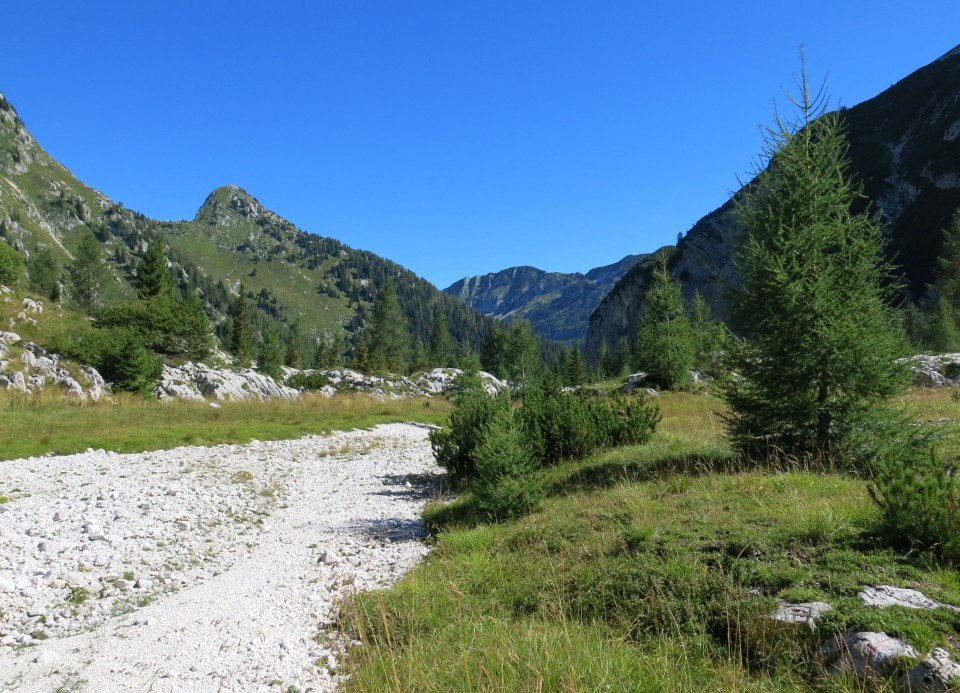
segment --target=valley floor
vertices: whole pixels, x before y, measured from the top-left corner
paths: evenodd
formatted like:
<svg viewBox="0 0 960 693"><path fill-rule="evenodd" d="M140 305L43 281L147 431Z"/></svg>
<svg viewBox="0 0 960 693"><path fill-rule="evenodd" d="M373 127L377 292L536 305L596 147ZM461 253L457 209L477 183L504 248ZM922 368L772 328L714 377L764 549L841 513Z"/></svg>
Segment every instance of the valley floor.
<svg viewBox="0 0 960 693"><path fill-rule="evenodd" d="M437 496L441 471L433 459L424 426L391 423L374 429L280 441L187 448L123 455L91 450L79 455L0 461L0 690L177 691L331 690L336 684L339 656L344 647L333 628L336 601L358 590L393 583L426 552L420 513L423 502Z"/></svg>

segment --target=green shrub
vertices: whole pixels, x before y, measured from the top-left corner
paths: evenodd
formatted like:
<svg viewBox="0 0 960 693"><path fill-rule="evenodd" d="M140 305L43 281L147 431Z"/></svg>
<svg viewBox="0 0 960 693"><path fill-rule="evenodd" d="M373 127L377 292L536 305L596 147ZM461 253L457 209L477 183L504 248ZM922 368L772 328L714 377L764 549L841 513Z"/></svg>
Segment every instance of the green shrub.
<svg viewBox="0 0 960 693"><path fill-rule="evenodd" d="M482 390L471 389L456 398L454 408L450 415L448 426L444 429L431 432L429 437L434 454L439 464L445 468L461 481L468 479L474 471L474 453L480 443L485 428L498 410L510 407L509 397L503 396L492 398L484 394Z"/></svg>
<svg viewBox="0 0 960 693"><path fill-rule="evenodd" d="M960 565L960 483L956 475L956 468L941 458L932 449L926 455L910 454L909 446L904 454L887 456L878 464L870 494L882 509L883 532L893 541L914 548L932 550L951 563Z"/></svg>
<svg viewBox="0 0 960 693"><path fill-rule="evenodd" d="M135 330L117 327L100 329L76 329L52 335L44 344L47 349L79 363L95 367L114 389L118 390L148 394L161 375L163 360L148 350Z"/></svg>
<svg viewBox="0 0 960 693"><path fill-rule="evenodd" d="M492 418L483 428L479 443L474 452L475 471L470 485L479 510L497 520L523 515L534 509L539 499L539 489L531 478L536 465L526 444L524 435L517 424L512 408L501 407L494 414Z"/></svg>
<svg viewBox="0 0 960 693"><path fill-rule="evenodd" d="M14 286L23 278L25 271L25 265L23 256L6 242L0 241L0 284L8 286Z"/></svg>
<svg viewBox="0 0 960 693"><path fill-rule="evenodd" d="M290 376L286 382L287 386L297 389L318 390L330 384L329 378L323 373L315 371L311 373L296 373Z"/></svg>

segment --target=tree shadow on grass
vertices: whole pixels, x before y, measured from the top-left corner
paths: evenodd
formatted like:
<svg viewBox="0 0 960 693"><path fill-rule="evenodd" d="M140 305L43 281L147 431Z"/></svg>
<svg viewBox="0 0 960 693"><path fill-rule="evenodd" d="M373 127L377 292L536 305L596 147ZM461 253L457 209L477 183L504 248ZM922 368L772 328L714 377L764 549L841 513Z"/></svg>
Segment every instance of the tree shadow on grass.
<svg viewBox="0 0 960 693"><path fill-rule="evenodd" d="M700 476L717 473L735 473L758 468L756 464L748 464L742 459L732 455L727 457L711 457L700 455L679 455L666 457L652 461L647 460L632 462L614 461L587 466L576 470L562 478L554 480L544 486L544 495L551 496L587 491L608 489L624 483L640 483L671 475Z"/></svg>

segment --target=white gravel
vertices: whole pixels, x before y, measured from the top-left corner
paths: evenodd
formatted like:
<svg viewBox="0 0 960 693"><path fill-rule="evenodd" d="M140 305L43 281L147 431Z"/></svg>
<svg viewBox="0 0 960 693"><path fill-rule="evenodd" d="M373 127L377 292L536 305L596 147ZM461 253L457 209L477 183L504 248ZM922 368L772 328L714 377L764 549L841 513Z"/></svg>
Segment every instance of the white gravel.
<svg viewBox="0 0 960 693"><path fill-rule="evenodd" d="M424 501L437 495L441 473L432 456L424 426L391 423L374 429L283 441L200 447L126 455L90 450L83 454L0 462L0 495L14 499L0 505L0 689L22 691L241 691L334 690L338 658L345 645L332 626L338 600L351 592L393 583L426 553L419 513Z"/></svg>

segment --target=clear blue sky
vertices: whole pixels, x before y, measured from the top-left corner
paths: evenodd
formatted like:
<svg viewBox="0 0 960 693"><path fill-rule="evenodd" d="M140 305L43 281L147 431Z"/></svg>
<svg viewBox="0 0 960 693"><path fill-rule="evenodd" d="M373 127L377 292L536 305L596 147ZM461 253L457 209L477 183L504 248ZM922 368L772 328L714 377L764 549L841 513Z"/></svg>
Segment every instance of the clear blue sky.
<svg viewBox="0 0 960 693"><path fill-rule="evenodd" d="M810 75L817 80L828 73L833 103L852 107L960 44L960 3L894 1L774 3L433 0L358 0L243 3L200 0L145 3L35 0L4 5L0 87L41 145L85 182L151 218L191 219L208 193L218 185L237 184L301 228L394 259L443 288L458 278L525 264L556 271L582 271L667 244L728 198L761 148L759 126L771 120L774 100L799 67L798 45L805 44Z"/></svg>

